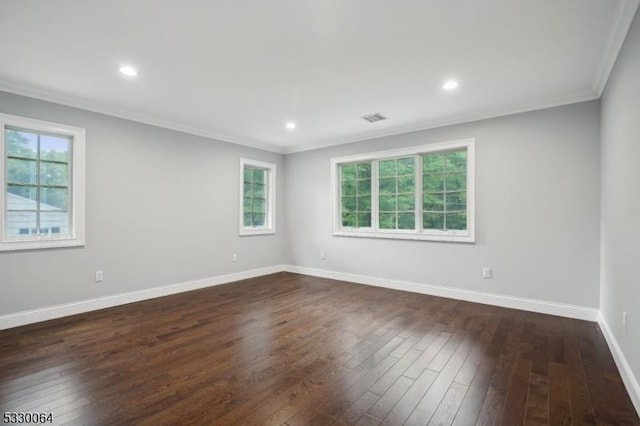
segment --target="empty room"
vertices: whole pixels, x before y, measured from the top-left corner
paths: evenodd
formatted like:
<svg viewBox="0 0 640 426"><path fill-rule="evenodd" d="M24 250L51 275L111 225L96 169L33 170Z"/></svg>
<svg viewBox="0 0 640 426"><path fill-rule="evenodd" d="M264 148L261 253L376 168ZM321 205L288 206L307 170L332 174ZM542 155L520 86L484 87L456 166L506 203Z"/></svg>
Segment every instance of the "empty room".
<svg viewBox="0 0 640 426"><path fill-rule="evenodd" d="M107 425L640 425L640 104L640 0L409 0L137 1L5 0L0 3L0 411L1 424Z"/></svg>

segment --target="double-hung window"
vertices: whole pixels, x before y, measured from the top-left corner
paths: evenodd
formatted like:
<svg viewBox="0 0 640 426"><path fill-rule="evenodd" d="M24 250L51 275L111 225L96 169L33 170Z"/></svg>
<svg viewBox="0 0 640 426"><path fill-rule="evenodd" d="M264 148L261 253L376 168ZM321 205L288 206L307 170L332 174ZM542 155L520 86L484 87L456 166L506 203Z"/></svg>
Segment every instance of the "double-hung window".
<svg viewBox="0 0 640 426"><path fill-rule="evenodd" d="M334 235L368 237L475 242L474 217L474 139L466 139L401 149L331 159L332 174L333 230Z"/></svg>
<svg viewBox="0 0 640 426"><path fill-rule="evenodd" d="M77 246L82 246L85 242L84 215L85 129L37 120L0 114L0 150L2 157L0 164L0 216L1 226L0 251Z"/></svg>
<svg viewBox="0 0 640 426"><path fill-rule="evenodd" d="M276 166L275 164L241 158L240 161L240 235L250 235L271 234L275 234L275 202Z"/></svg>

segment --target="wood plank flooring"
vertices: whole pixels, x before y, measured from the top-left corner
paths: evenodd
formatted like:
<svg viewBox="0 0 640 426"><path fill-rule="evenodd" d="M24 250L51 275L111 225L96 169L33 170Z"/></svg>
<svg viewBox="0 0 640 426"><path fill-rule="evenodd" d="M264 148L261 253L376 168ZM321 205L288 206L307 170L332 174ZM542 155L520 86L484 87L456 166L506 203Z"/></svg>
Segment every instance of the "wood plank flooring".
<svg viewBox="0 0 640 426"><path fill-rule="evenodd" d="M54 424L101 425L133 424L140 425L214 424L225 425L510 425L640 425L640 421L627 394L598 325L594 323L286 273L278 274L7 330L0 332L0 411L53 413Z"/></svg>

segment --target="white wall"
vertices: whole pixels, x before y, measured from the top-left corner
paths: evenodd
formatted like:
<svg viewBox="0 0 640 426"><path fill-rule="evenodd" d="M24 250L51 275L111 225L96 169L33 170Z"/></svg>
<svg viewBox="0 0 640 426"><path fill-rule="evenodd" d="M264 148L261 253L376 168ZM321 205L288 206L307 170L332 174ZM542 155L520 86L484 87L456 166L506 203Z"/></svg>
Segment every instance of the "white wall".
<svg viewBox="0 0 640 426"><path fill-rule="evenodd" d="M595 308L599 305L599 101L583 103L350 144L318 150L287 155L286 208L287 226L287 262L292 265L370 276L508 295ZM369 239L331 236L330 191L330 158L338 156L459 139L476 137L476 218L477 240L475 244ZM494 279L481 279L481 269L484 265L494 268ZM325 251L328 259L320 260L320 251Z"/></svg>
<svg viewBox="0 0 640 426"><path fill-rule="evenodd" d="M637 382L640 377L640 171L640 20L636 17L606 88L602 101L601 167L602 199L601 224L601 311L632 370ZM628 323L626 333L622 326L622 311L628 312ZM640 388L636 388L636 398L640 398ZM640 411L640 399L636 399L637 406Z"/></svg>
<svg viewBox="0 0 640 426"><path fill-rule="evenodd" d="M82 248L0 253L0 315L200 279L263 267L282 264L284 259L284 216L278 214L277 235L238 237L238 192L239 160L240 156L276 163L278 168L278 209L283 210L284 156L185 134L90 112L0 92L0 112L87 128L87 246ZM104 270L105 281L99 285L94 282L95 270ZM239 262L231 263L232 253L238 253Z"/></svg>

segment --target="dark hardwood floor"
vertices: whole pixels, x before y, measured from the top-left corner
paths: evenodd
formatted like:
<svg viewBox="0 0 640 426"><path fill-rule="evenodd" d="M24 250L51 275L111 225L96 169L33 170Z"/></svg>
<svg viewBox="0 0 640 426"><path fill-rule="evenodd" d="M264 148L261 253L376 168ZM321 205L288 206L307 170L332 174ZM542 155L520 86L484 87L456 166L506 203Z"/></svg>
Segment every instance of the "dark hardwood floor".
<svg viewBox="0 0 640 426"><path fill-rule="evenodd" d="M588 322L286 273L282 273L8 330L0 331L0 411L53 413L54 424L103 425L129 424L152 425L168 424L327 425L419 425L491 425L640 424L597 323Z"/></svg>

